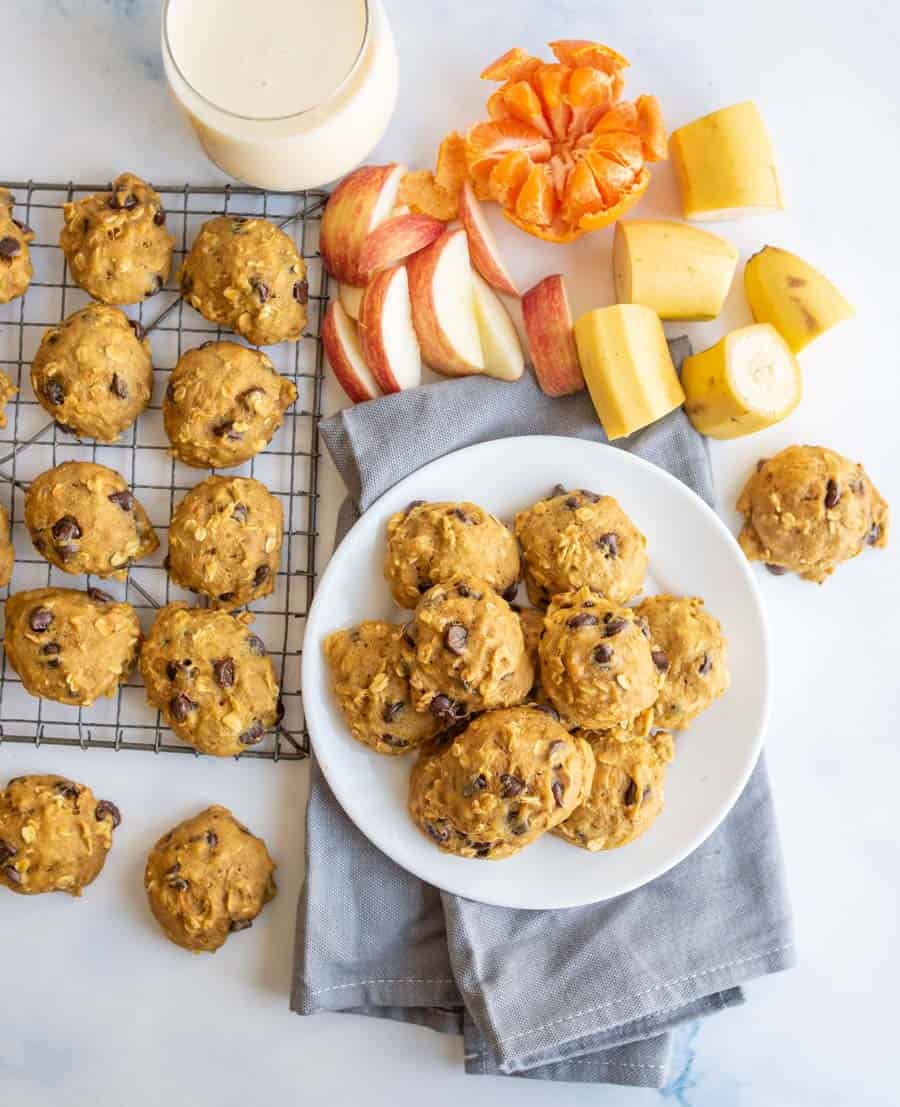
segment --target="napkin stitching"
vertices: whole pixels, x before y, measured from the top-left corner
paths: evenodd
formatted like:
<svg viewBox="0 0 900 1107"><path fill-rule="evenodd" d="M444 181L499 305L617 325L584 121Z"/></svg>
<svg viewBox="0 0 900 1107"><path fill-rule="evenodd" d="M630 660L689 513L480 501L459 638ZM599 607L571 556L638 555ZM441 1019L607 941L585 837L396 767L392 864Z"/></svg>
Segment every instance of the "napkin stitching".
<svg viewBox="0 0 900 1107"><path fill-rule="evenodd" d="M362 980L313 990L307 993L311 996L318 995L337 990L361 986L380 984L455 984L454 979L432 978L419 979L381 978Z"/></svg>
<svg viewBox="0 0 900 1107"><path fill-rule="evenodd" d="M627 999L636 1000L664 988L696 980L716 972L781 952L791 948L791 942L712 967L696 974L690 974L674 980L663 982L645 990L632 995ZM550 1028L623 1002L622 996L615 999L568 1015L564 1017L518 1033L497 1039L498 1044L509 1042Z"/></svg>

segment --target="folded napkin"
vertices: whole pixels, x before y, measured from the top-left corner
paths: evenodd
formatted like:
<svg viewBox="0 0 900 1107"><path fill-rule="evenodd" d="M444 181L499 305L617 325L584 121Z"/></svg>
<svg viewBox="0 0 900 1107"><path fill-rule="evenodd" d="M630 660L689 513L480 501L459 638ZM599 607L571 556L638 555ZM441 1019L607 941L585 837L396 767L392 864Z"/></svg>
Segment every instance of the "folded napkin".
<svg viewBox="0 0 900 1107"><path fill-rule="evenodd" d="M768 781L762 758L731 814L704 844L671 871L634 892L587 907L555 911L522 911L489 906L441 892L398 867L363 836L339 806L313 758L306 838L306 877L299 904L291 1008L299 1014L336 1011L409 1021L464 1036L465 1071L542 1079L662 1087L666 1081L671 1031L680 1024L743 1002L742 982L789 967L793 960L790 914ZM397 481L438 456L477 442L523 434L558 434L603 441L603 435L586 394L549 401L528 374L513 385L480 377L434 384L347 409L321 424L321 433L351 494L340 512L338 540L358 516ZM664 467L713 504L712 480L706 446L680 410L624 442L624 447ZM671 342L676 365L690 351L686 339Z"/></svg>

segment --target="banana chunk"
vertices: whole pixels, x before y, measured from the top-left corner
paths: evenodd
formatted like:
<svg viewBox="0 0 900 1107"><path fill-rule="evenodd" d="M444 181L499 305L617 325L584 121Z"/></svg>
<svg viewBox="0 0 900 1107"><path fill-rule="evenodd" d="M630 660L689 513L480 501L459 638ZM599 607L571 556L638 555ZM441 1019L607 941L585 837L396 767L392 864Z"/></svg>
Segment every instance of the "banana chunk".
<svg viewBox="0 0 900 1107"><path fill-rule="evenodd" d="M802 382L799 366L787 343L771 324L754 324L731 332L709 349L686 359L682 368L682 383L686 396L685 411L696 429L709 437L724 439L740 437L776 424L786 418L798 405L802 394Z"/></svg>
<svg viewBox="0 0 900 1107"><path fill-rule="evenodd" d="M705 230L672 221L654 220L633 220L616 224L613 257L615 289L618 302L640 304L650 308L665 320L703 321L713 319L719 314L732 282L738 259L738 250L722 238Z"/></svg>
<svg viewBox="0 0 900 1107"><path fill-rule="evenodd" d="M581 317L574 327L578 354L594 406L609 439L624 437L658 420L682 404L685 398L674 367L659 316L649 308L634 304L624 304L591 310Z"/></svg>
<svg viewBox="0 0 900 1107"><path fill-rule="evenodd" d="M745 292L754 318L759 323L771 323L787 342L793 352L797 353L827 330L854 314L854 309L823 274L794 254L776 247L766 246L747 261L744 273Z"/></svg>
<svg viewBox="0 0 900 1107"><path fill-rule="evenodd" d="M674 131L671 137L670 148L680 188L684 218L691 220L728 220L755 211L781 209L784 205L774 154L767 130L757 107L751 100L717 110Z"/></svg>

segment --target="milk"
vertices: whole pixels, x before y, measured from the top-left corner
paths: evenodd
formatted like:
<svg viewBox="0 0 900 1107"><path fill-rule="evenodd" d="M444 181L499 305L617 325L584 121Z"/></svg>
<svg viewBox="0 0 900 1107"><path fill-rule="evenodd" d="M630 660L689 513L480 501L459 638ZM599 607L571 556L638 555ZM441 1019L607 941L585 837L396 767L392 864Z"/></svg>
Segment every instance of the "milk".
<svg viewBox="0 0 900 1107"><path fill-rule="evenodd" d="M211 159L228 173L247 183L271 189L293 190L329 184L365 158L384 133L394 108L397 94L397 60L392 35L380 0L232 0L167 0L163 12L163 56L168 82Z"/></svg>

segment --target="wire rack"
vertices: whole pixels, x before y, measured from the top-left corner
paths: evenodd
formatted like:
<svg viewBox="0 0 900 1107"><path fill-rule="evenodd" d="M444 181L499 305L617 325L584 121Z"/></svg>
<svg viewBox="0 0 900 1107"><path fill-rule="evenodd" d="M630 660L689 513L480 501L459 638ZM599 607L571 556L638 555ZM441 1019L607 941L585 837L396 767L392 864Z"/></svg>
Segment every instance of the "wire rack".
<svg viewBox="0 0 900 1107"><path fill-rule="evenodd" d="M158 608L174 599L197 600L171 583L163 565L169 521L181 497L209 474L187 467L170 455L160 408L172 369L184 351L219 336L241 341L200 317L181 297L174 279L184 254L204 221L221 214L269 217L293 237L307 264L309 289L308 329L297 343L282 343L266 350L278 370L297 384L298 398L267 450L229 475L255 476L283 502L286 539L274 594L253 604L254 630L265 641L279 677L285 710L281 725L240 757L297 761L309 755L300 684L300 659L306 618L315 588L319 454L318 424L321 413L323 365L320 331L327 300L327 277L318 252L319 225L327 194L321 192L269 193L242 187L157 186L177 245L170 281L156 296L124 310L146 328L152 345L155 379L150 406L116 444L78 440L53 423L36 400L30 382L29 365L45 331L90 300L73 282L58 242L64 203L107 188L111 185L32 182L0 182L16 196L15 217L36 232L30 248L35 274L25 296L0 307L0 367L19 389L7 408L7 426L0 430L0 498L8 508L17 560L7 593L44 586L83 587L94 584L135 606L146 633ZM66 460L92 460L119 471L147 510L162 543L153 556L132 567L125 582L77 577L61 572L36 555L24 524L24 494L31 478ZM4 654L0 671L0 741L41 745L196 754L195 750L176 738L149 704L136 671L113 697L83 709L29 696Z"/></svg>

